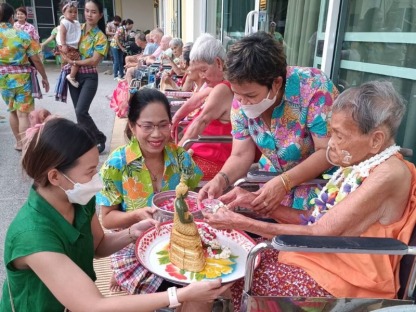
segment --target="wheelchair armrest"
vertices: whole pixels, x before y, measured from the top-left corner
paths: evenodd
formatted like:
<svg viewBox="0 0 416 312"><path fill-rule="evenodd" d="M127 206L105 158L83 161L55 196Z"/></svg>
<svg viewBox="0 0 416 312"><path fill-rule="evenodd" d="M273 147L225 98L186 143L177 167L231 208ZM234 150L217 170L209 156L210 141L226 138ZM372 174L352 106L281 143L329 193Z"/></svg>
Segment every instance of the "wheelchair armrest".
<svg viewBox="0 0 416 312"><path fill-rule="evenodd" d="M243 178L243 180L238 180L238 185L236 180L234 186L239 186L240 184L249 183L256 184L261 183L265 183L269 181L280 174L276 173L278 172L270 172L258 170L250 170L247 174L246 178ZM302 183L302 185L325 185L328 181L324 179L313 179Z"/></svg>
<svg viewBox="0 0 416 312"><path fill-rule="evenodd" d="M272 246L276 249L284 251L306 252L329 253L353 253L358 254L362 253L369 254L386 254L397 255L416 254L416 250L400 241L395 239L389 238L357 237L324 236L291 235L280 235L274 237L272 241Z"/></svg>
<svg viewBox="0 0 416 312"><path fill-rule="evenodd" d="M412 157L413 155L413 150L409 148L401 148L399 152L404 156L402 157Z"/></svg>
<svg viewBox="0 0 416 312"><path fill-rule="evenodd" d="M230 136L203 136L199 135L198 138L185 140L182 146L182 147L186 149L189 145L190 146L195 143L232 143L232 137Z"/></svg>

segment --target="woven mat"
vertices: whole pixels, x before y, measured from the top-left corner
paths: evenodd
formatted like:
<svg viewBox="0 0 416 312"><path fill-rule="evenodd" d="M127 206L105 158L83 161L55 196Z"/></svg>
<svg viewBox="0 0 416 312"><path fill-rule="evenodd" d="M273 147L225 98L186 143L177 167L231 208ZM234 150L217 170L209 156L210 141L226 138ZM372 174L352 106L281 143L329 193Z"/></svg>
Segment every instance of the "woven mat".
<svg viewBox="0 0 416 312"><path fill-rule="evenodd" d="M117 292L113 292L109 290L110 280L112 275L112 271L110 265L110 259L111 258L107 257L106 258L96 259L94 259L94 269L96 273L97 277L97 279L95 283L98 289L99 289L103 296L107 297L128 295L128 293L124 291Z"/></svg>

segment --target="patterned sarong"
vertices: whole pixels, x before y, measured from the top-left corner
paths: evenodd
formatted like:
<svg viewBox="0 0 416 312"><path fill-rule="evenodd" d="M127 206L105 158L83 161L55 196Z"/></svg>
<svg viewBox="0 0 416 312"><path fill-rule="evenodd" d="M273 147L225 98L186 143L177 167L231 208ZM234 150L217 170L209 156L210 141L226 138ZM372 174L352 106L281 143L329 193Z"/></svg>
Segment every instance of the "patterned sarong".
<svg viewBox="0 0 416 312"><path fill-rule="evenodd" d="M111 256L111 264L114 271L114 276L117 282L123 289L131 294L147 294L156 292L163 280L162 278L155 275L147 270L138 260L135 254L135 244L130 244L118 252L117 252Z"/></svg>
<svg viewBox="0 0 416 312"><path fill-rule="evenodd" d="M57 83L55 87L55 99L56 101L60 101L65 103L67 102L68 84L66 77L70 72L71 65L70 64L66 64L61 68L61 72L58 78ZM82 66L80 67L79 68L78 73L82 74L89 73L97 73L97 71L96 67L90 66Z"/></svg>
<svg viewBox="0 0 416 312"><path fill-rule="evenodd" d="M30 73L32 89L32 96L35 98L42 99L42 94L37 76L37 71L35 67L31 66L6 65L1 65L0 68L0 74L13 74L26 73Z"/></svg>

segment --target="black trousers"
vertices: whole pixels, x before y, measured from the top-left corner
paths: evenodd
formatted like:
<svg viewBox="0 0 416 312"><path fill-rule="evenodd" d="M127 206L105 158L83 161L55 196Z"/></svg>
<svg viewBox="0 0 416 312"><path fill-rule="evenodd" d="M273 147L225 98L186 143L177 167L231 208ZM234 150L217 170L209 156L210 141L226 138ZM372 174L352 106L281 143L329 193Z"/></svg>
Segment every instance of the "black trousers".
<svg viewBox="0 0 416 312"><path fill-rule="evenodd" d="M91 135L95 139L97 144L100 143L105 143L106 137L97 127L89 113L89 109L97 90L98 86L98 73L78 73L75 79L79 82L79 86L80 87L76 88L69 84L69 89L70 93L73 103L78 124L85 128Z"/></svg>

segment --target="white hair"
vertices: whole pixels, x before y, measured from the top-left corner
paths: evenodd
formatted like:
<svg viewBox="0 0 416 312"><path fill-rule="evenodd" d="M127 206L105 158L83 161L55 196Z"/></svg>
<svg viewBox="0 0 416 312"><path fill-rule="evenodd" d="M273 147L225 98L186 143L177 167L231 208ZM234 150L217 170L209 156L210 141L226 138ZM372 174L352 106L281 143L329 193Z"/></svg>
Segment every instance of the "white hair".
<svg viewBox="0 0 416 312"><path fill-rule="evenodd" d="M191 61L201 61L205 62L212 65L217 57L224 61L226 57L226 52L222 45L221 41L214 38L211 34L205 33L198 37L193 46L191 51L190 58Z"/></svg>

